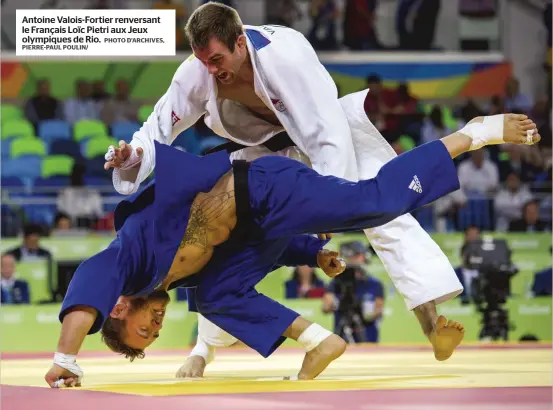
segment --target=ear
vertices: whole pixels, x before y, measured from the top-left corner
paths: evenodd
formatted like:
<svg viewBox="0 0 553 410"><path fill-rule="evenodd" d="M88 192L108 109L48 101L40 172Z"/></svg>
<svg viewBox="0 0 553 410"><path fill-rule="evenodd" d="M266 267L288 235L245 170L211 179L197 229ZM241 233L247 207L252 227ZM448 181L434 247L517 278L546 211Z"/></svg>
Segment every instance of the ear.
<svg viewBox="0 0 553 410"><path fill-rule="evenodd" d="M110 317L116 319L122 319L125 317L128 310L128 305L124 303L120 302L118 302L113 308L111 312L110 313Z"/></svg>
<svg viewBox="0 0 553 410"><path fill-rule="evenodd" d="M243 49L245 48L247 44L246 37L244 34L241 34L237 39L237 46L238 48Z"/></svg>

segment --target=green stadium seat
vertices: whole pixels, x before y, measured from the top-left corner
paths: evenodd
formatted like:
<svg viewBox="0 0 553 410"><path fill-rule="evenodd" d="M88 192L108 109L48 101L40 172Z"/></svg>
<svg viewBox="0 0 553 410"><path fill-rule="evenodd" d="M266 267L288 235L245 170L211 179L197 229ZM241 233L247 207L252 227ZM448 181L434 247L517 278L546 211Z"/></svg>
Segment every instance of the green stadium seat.
<svg viewBox="0 0 553 410"><path fill-rule="evenodd" d="M402 135L399 139L399 143L403 151L407 152L416 147L416 143L415 142L410 136L406 135Z"/></svg>
<svg viewBox="0 0 553 410"><path fill-rule="evenodd" d="M108 132L106 125L102 121L86 119L78 121L74 124L73 133L73 137L75 141L80 142L88 138L100 136L107 136Z"/></svg>
<svg viewBox="0 0 553 410"><path fill-rule="evenodd" d="M454 117L452 110L449 107L443 106L442 109L444 125L452 131L450 132L455 132L457 129L458 120Z"/></svg>
<svg viewBox="0 0 553 410"><path fill-rule="evenodd" d="M45 158L42 163L42 169L41 176L44 178L48 178L54 176L70 176L74 165L74 158L66 155L52 155Z"/></svg>
<svg viewBox="0 0 553 410"><path fill-rule="evenodd" d="M452 111L449 107L441 105L440 107L442 111L442 117L444 125L448 128L453 132L458 129L458 120L454 116ZM425 104L422 106L422 110L427 116L431 113L433 106L432 104Z"/></svg>
<svg viewBox="0 0 553 410"><path fill-rule="evenodd" d="M11 158L15 158L26 155L34 155L44 157L47 155L47 148L45 143L41 140L37 138L33 137L23 137L21 138L17 138L12 142L11 147Z"/></svg>
<svg viewBox="0 0 553 410"><path fill-rule="evenodd" d="M154 106L152 105L143 105L139 108L138 113L138 120L143 123L144 122L148 119L149 115L153 112Z"/></svg>
<svg viewBox="0 0 553 410"><path fill-rule="evenodd" d="M110 137L96 137L89 140L86 145L85 158L90 159L95 158L99 156L104 156L110 144L111 145L118 146L118 141Z"/></svg>
<svg viewBox="0 0 553 410"><path fill-rule="evenodd" d="M23 110L19 107L15 105L9 104L0 104L0 116L2 124L9 121L14 120L24 119L24 115Z"/></svg>
<svg viewBox="0 0 553 410"><path fill-rule="evenodd" d="M35 131L33 125L28 121L24 119L14 119L6 122L2 124L2 139L14 138L25 137L35 137Z"/></svg>

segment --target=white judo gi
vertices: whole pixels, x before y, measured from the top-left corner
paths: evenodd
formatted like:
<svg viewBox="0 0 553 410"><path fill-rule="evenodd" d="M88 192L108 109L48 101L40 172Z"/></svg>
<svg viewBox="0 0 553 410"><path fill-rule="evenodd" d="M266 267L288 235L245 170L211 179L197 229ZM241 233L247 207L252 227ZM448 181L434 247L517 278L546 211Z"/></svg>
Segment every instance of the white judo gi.
<svg viewBox="0 0 553 410"><path fill-rule="evenodd" d="M363 106L368 89L338 99L336 85L318 58L313 48L301 33L289 28L278 26L245 26L248 47L254 71L254 87L257 95L275 114L283 126L276 126L256 116L247 108L235 101L217 99L217 81L200 61L192 56L182 63L176 72L166 93L155 106L154 111L139 131L134 134L131 144L134 149L141 147L144 151L136 182L127 169L114 169L113 180L116 190L123 194L133 193L154 168L154 140L170 145L177 136L204 115L206 124L218 135L249 147L230 155L234 159L252 160L263 155L283 155L298 158L298 149L308 157L314 170L324 175L333 175L354 181L375 177L380 167L396 155L392 148L368 119ZM446 256L412 216L404 215L383 226L366 230L366 235L388 272L395 286L410 310L429 301L441 303L461 293L463 288ZM260 145L284 130L298 147L290 147L276 153ZM233 338L218 342L217 333L223 332L212 324L202 324L203 318L199 315L200 323L199 332L204 340L209 339L213 347L229 345Z"/></svg>

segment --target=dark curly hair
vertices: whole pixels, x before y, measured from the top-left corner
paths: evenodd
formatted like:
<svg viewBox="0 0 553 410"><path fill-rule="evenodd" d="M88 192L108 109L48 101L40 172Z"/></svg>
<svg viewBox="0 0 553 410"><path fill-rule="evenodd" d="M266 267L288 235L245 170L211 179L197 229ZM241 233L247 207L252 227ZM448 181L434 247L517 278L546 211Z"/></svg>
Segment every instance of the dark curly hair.
<svg viewBox="0 0 553 410"><path fill-rule="evenodd" d="M108 317L105 322L101 330L101 336L102 342L104 342L110 350L116 353L122 354L132 362L137 358L142 359L146 356L144 350L132 348L124 343L122 339L123 334L125 331L125 320Z"/></svg>

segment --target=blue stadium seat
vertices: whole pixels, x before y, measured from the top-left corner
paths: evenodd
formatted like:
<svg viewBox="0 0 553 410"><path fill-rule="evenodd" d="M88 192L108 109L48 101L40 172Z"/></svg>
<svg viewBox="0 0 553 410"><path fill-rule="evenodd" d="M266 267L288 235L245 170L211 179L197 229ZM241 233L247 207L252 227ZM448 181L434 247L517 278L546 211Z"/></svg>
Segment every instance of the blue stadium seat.
<svg viewBox="0 0 553 410"><path fill-rule="evenodd" d="M77 159L82 157L80 147L78 143L73 140L56 140L52 141L49 147L49 155L67 155L73 157Z"/></svg>
<svg viewBox="0 0 553 410"><path fill-rule="evenodd" d="M106 177L111 178L111 170L107 172L104 168L105 160L103 157L91 158L93 159L86 160L86 176L95 176Z"/></svg>
<svg viewBox="0 0 553 410"><path fill-rule="evenodd" d="M69 177L63 176L53 176L46 178L37 178L34 182L34 186L37 188L45 188L45 190L37 190L40 194L40 195L52 197L53 196L57 197L59 189L56 190L55 188L61 188L66 187L70 184ZM48 189L46 192L46 188Z"/></svg>
<svg viewBox="0 0 553 410"><path fill-rule="evenodd" d="M25 185L23 181L19 178L15 176L5 177L3 176L1 179L1 185L4 189L4 187L10 188L19 187L24 187Z"/></svg>
<svg viewBox="0 0 553 410"><path fill-rule="evenodd" d="M47 120L39 123L38 130L38 136L46 143L50 143L56 140L64 140L71 139L71 128L70 124L62 120Z"/></svg>
<svg viewBox="0 0 553 410"><path fill-rule="evenodd" d="M458 214L459 229L463 230L470 225L476 225L482 230L491 230L493 226L491 214L490 200L485 198L469 197L466 206L461 209Z"/></svg>
<svg viewBox="0 0 553 410"><path fill-rule="evenodd" d="M42 158L37 156L27 156L26 155L11 159L2 161L2 175L6 177L15 177L36 179L41 176L41 170Z"/></svg>
<svg viewBox="0 0 553 410"><path fill-rule="evenodd" d="M111 127L111 136L118 140L123 140L127 142L131 141L134 133L140 129L141 125L135 122L114 122Z"/></svg>
<svg viewBox="0 0 553 410"><path fill-rule="evenodd" d="M104 171L105 172L105 176L99 175L85 175L84 180L84 182L86 186L97 187L106 187L106 186L110 187L113 185L111 177L111 173Z"/></svg>
<svg viewBox="0 0 553 410"><path fill-rule="evenodd" d="M22 230L23 222L21 215L17 211L17 210L5 204L1 204L1 212L0 221L1 227L0 231L3 238L8 237L16 237L20 232Z"/></svg>
<svg viewBox="0 0 553 410"><path fill-rule="evenodd" d="M55 204L31 204L27 205L23 205L22 208L26 216L28 222L41 224L48 226L53 226L55 218L57 212L57 208Z"/></svg>
<svg viewBox="0 0 553 410"><path fill-rule="evenodd" d="M435 228L434 225L433 206L425 206L416 211L415 215L417 220L423 229L428 232L434 232Z"/></svg>
<svg viewBox="0 0 553 410"><path fill-rule="evenodd" d="M6 140L2 140L1 143L1 156L2 160L6 159L11 157L11 145L12 139L8 139Z"/></svg>

